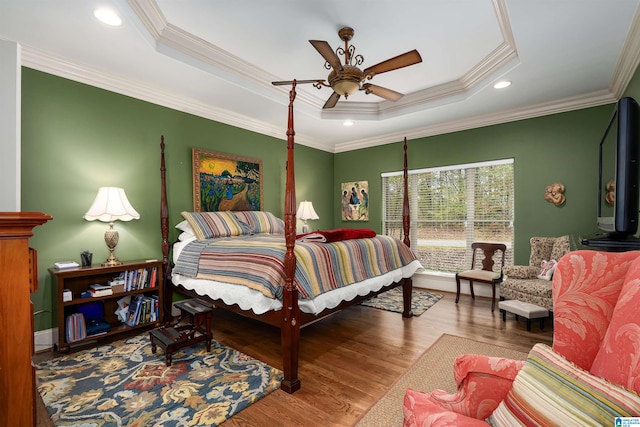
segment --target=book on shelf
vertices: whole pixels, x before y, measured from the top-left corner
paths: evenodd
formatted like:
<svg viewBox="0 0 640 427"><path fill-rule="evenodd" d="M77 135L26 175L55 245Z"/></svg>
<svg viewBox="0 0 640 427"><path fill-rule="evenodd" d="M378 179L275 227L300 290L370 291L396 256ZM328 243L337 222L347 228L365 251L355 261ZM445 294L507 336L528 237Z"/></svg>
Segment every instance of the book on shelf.
<svg viewBox="0 0 640 427"><path fill-rule="evenodd" d="M135 295L131 300L131 302L129 306L127 324L129 326L135 326L139 324L140 314L142 308L142 304L143 296L139 295Z"/></svg>
<svg viewBox="0 0 640 427"><path fill-rule="evenodd" d="M109 288L100 290L92 289L89 290L91 296L93 297L97 297L108 296L113 295L113 290L109 287Z"/></svg>
<svg viewBox="0 0 640 427"><path fill-rule="evenodd" d="M85 319L83 313L73 313L66 317L66 339L68 343L70 343L84 339L87 336Z"/></svg>
<svg viewBox="0 0 640 427"><path fill-rule="evenodd" d="M151 277L150 283L150 287L156 287L157 281L157 267L153 267Z"/></svg>
<svg viewBox="0 0 640 427"><path fill-rule="evenodd" d="M159 299L158 295L150 295L149 297L151 300L151 304L152 306L150 320L151 322L155 322L158 321L159 307Z"/></svg>
<svg viewBox="0 0 640 427"><path fill-rule="evenodd" d="M156 286L157 278L157 267L145 267L147 268L142 268L123 271L115 278L109 281L109 284L113 287L121 283L125 292L143 289ZM119 288L115 288L114 291L117 292Z"/></svg>
<svg viewBox="0 0 640 427"><path fill-rule="evenodd" d="M120 318L126 309L126 319L125 323L129 326L135 326L158 321L159 317L159 297L155 295L145 296L147 295L136 295L132 296L129 304L125 308L124 305L116 312Z"/></svg>
<svg viewBox="0 0 640 427"><path fill-rule="evenodd" d="M99 290L103 290L110 289L112 288L108 285L103 285L95 283L95 284L90 285L90 288L92 289Z"/></svg>

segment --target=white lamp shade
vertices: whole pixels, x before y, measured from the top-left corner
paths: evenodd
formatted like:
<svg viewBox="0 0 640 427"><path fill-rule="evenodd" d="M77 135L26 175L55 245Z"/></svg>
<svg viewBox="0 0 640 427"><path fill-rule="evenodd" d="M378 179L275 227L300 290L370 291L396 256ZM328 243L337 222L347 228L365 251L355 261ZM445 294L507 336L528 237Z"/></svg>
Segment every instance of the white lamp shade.
<svg viewBox="0 0 640 427"><path fill-rule="evenodd" d="M112 222L116 220L127 221L140 218L139 214L132 206L129 202L123 189L114 187L100 187L93 203L83 218L89 221L98 220L105 222Z"/></svg>
<svg viewBox="0 0 640 427"><path fill-rule="evenodd" d="M300 203L300 204L296 214L297 218L305 221L308 220L315 220L319 219L319 218L313 207L312 202L308 201L304 201Z"/></svg>

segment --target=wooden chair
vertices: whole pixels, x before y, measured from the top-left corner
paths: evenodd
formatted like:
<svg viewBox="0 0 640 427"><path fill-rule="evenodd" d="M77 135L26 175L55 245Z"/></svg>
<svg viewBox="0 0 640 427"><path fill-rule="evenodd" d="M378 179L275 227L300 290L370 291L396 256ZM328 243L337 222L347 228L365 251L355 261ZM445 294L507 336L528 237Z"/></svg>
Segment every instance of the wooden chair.
<svg viewBox="0 0 640 427"><path fill-rule="evenodd" d="M492 305L491 310L494 311L496 299L496 284L500 283L503 279L503 269L505 260L506 244L479 242L474 242L471 246L473 253L472 258L471 269L455 274L457 289L455 302L458 303L460 296L460 279L468 280L470 284L470 290L471 296L475 299L473 283L478 282L492 285ZM495 257L498 257L499 268L494 271ZM482 268L479 269L480 258L477 258L481 252L484 256L482 259Z"/></svg>

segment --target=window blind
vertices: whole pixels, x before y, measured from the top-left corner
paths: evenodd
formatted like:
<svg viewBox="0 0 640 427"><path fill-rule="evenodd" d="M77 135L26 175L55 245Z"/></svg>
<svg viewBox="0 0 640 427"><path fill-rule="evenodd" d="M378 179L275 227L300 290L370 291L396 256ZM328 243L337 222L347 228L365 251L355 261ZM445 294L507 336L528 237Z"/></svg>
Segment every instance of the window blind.
<svg viewBox="0 0 640 427"><path fill-rule="evenodd" d="M409 171L409 194L411 217L411 246L426 269L447 272L454 272L469 269L471 261L471 243L475 241L499 242L507 245L507 263L512 264L514 201L514 165L513 158L495 161L442 167ZM402 239L402 211L403 191L402 172L382 173L383 203L383 233Z"/></svg>

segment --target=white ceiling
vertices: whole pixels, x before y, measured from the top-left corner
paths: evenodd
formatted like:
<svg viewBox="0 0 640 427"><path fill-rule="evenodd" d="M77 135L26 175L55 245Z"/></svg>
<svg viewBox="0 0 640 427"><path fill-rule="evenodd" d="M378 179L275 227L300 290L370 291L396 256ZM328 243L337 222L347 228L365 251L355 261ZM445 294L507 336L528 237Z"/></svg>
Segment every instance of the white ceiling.
<svg viewBox="0 0 640 427"><path fill-rule="evenodd" d="M317 89L310 85L298 85L295 106L296 142L331 152L339 152L415 138L609 103L619 98L640 61L639 0L316 0L0 0L0 38L21 43L23 65L92 85L285 140L289 87L270 85L273 80L326 79L325 61L307 40L326 40L334 49L343 45L336 32L346 25L356 30L351 43L364 58L362 69L415 48L422 55L423 63L375 76L372 83L406 94L395 103L359 91L330 110L321 109L332 91L328 88ZM115 29L98 22L91 13L99 6L109 6L119 13L124 23ZM496 90L491 85L502 78L514 82L508 89ZM343 127L343 119L355 119L355 126Z"/></svg>

